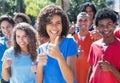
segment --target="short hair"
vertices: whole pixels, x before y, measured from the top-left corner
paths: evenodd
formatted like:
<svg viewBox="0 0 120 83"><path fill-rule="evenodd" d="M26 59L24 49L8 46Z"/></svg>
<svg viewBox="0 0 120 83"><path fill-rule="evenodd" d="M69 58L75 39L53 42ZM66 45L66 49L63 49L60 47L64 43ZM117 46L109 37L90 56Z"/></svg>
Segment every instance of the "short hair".
<svg viewBox="0 0 120 83"><path fill-rule="evenodd" d="M9 22L10 24L14 26L15 22L11 16L7 15L2 15L0 18L0 26L2 22L5 21Z"/></svg>
<svg viewBox="0 0 120 83"><path fill-rule="evenodd" d="M85 12L81 12L77 15L77 19L79 16L84 16L91 17Z"/></svg>
<svg viewBox="0 0 120 83"><path fill-rule="evenodd" d="M86 8L89 7L91 7L92 10L94 15L93 18L93 20L97 10L96 9L93 3L90 2L86 2L80 6L79 11L80 12L86 12Z"/></svg>
<svg viewBox="0 0 120 83"><path fill-rule="evenodd" d="M15 53L14 51L15 57L19 56L16 54L20 53L21 49L19 45L17 44L16 37L16 32L17 30L21 30L25 32L28 37L28 41L29 43L27 48L29 53L31 54L31 60L34 61L36 60L37 56L37 50L36 52L37 44L36 46L37 41L34 28L29 24L24 22L25 23L20 23L15 26L13 30L12 39L13 43L12 41L13 46Z"/></svg>
<svg viewBox="0 0 120 83"><path fill-rule="evenodd" d="M62 29L61 38L63 36L67 36L69 27L69 23L68 18L66 14L60 6L54 5L49 5L47 6L42 9L41 10L37 18L37 30L40 36L41 34L42 37L46 37L49 38L49 36L47 32L46 31L46 27L47 23L49 23L51 19L49 18L52 17L54 15L59 15L61 17L62 23Z"/></svg>
<svg viewBox="0 0 120 83"><path fill-rule="evenodd" d="M27 15L23 13L16 13L14 17L14 21L15 20L18 18L22 18L23 22L25 22L31 24L32 23L30 17Z"/></svg>
<svg viewBox="0 0 120 83"><path fill-rule="evenodd" d="M117 14L114 12L115 11L109 8L102 8L104 9L99 9L95 16L95 17L94 21L96 26L98 26L98 22L101 20L110 18L114 24L115 23L117 22Z"/></svg>

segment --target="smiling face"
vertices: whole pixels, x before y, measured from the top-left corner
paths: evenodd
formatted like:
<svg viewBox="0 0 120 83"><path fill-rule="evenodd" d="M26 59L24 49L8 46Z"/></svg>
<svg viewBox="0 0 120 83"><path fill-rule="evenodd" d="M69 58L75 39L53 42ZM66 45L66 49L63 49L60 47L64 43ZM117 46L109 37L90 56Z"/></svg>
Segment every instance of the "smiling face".
<svg viewBox="0 0 120 83"><path fill-rule="evenodd" d="M2 32L7 39L10 39L12 30L13 30L13 25L7 21L2 21L1 24L1 28Z"/></svg>
<svg viewBox="0 0 120 83"><path fill-rule="evenodd" d="M114 30L116 25L116 23L112 23L114 22L109 18L105 18L107 19L103 19L98 22L98 27L97 27L100 33L103 37L104 38L111 38L113 35Z"/></svg>
<svg viewBox="0 0 120 83"><path fill-rule="evenodd" d="M88 6L87 8L86 6L86 13L88 13L92 20L94 15L92 8Z"/></svg>
<svg viewBox="0 0 120 83"><path fill-rule="evenodd" d="M26 35L25 31L21 30L17 30L16 33L16 41L18 45L19 45L21 49L27 49L28 44L29 44L28 40L28 36Z"/></svg>
<svg viewBox="0 0 120 83"><path fill-rule="evenodd" d="M77 24L81 31L86 31L87 30L88 31L89 30L90 22L89 16L78 16L77 19Z"/></svg>
<svg viewBox="0 0 120 83"><path fill-rule="evenodd" d="M50 19L50 21L46 26L46 30L49 36L51 41L54 41L56 37L61 35L62 29L62 22L61 17L57 15L53 15Z"/></svg>

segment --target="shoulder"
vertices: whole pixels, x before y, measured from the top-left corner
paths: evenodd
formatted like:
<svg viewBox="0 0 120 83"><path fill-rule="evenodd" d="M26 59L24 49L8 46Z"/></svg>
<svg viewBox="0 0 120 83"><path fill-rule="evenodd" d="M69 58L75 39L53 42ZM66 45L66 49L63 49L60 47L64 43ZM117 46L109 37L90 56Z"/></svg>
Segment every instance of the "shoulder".
<svg viewBox="0 0 120 83"><path fill-rule="evenodd" d="M73 36L74 38L78 38L79 33L75 33Z"/></svg>
<svg viewBox="0 0 120 83"><path fill-rule="evenodd" d="M2 62L5 58L6 57L12 57L14 54L14 50L12 46L11 48L8 48L7 51L6 49L2 58Z"/></svg>
<svg viewBox="0 0 120 83"><path fill-rule="evenodd" d="M6 38L4 37L0 37L0 44L3 44L6 40Z"/></svg>
<svg viewBox="0 0 120 83"><path fill-rule="evenodd" d="M91 44L91 48L93 46L101 46L102 44L102 39L98 39L100 40L95 41Z"/></svg>
<svg viewBox="0 0 120 83"><path fill-rule="evenodd" d="M69 38L67 37L62 40L69 43L74 43L75 41L73 37Z"/></svg>

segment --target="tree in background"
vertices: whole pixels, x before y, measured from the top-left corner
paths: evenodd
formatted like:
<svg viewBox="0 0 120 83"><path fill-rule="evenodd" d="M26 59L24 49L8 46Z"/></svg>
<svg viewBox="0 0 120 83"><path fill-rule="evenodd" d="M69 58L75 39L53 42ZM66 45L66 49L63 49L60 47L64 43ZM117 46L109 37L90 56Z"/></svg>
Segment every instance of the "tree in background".
<svg viewBox="0 0 120 83"><path fill-rule="evenodd" d="M25 10L25 6L23 1L25 0L0 0L0 15L6 14L13 15L14 15L15 12L24 12Z"/></svg>
<svg viewBox="0 0 120 83"><path fill-rule="evenodd" d="M35 18L38 14L41 9L42 8L47 5L52 4L56 4L58 5L63 4L60 6L64 7L68 6L64 4L66 1L70 1L69 11L68 8L66 12L69 18L70 22L72 21L76 21L76 17L79 12L79 9L80 5L84 3L84 2L88 2L88 1L93 3L93 5L94 3L97 9L101 8L106 7L106 0L4 0L0 0L0 7L1 5L0 9L1 7L0 11L0 15L4 14L8 14L12 15L16 12L21 12L26 13L26 14ZM2 2L4 1L4 5L2 5Z"/></svg>
<svg viewBox="0 0 120 83"><path fill-rule="evenodd" d="M40 10L41 9L45 6L50 4L54 4L52 3L57 1L55 0L25 0L25 2L24 2L26 6L26 10L25 13L31 15L31 16L35 16L35 18L38 14Z"/></svg>
<svg viewBox="0 0 120 83"><path fill-rule="evenodd" d="M67 13L70 21L71 23L72 21L76 22L76 18L79 12L79 9L81 5L82 4L86 2L92 2L95 6L97 10L101 8L106 7L106 2L105 4L106 0L71 0L70 7Z"/></svg>
<svg viewBox="0 0 120 83"><path fill-rule="evenodd" d="M5 14L10 14L10 15L14 12L15 8L15 0L0 0L0 15Z"/></svg>

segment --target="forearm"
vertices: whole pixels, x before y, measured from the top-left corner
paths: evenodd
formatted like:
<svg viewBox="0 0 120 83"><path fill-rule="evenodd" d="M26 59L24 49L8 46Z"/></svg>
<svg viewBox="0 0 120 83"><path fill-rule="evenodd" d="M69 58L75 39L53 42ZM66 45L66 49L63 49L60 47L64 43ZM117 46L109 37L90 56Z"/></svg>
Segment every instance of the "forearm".
<svg viewBox="0 0 120 83"><path fill-rule="evenodd" d="M86 83L89 83L90 78L92 71L92 66L89 68L88 75Z"/></svg>
<svg viewBox="0 0 120 83"><path fill-rule="evenodd" d="M74 79L74 74L71 69L70 69L68 65L64 59L62 55L58 60L59 65L64 79L66 80L66 83L73 83Z"/></svg>
<svg viewBox="0 0 120 83"><path fill-rule="evenodd" d="M114 77L120 82L120 71L115 68L116 67L111 66L111 71Z"/></svg>
<svg viewBox="0 0 120 83"><path fill-rule="evenodd" d="M8 81L10 78L10 68L7 68L7 69L3 67L2 68L2 76L5 81Z"/></svg>
<svg viewBox="0 0 120 83"><path fill-rule="evenodd" d="M36 83L42 83L43 79L43 70L42 65L37 64L39 65L37 66L36 79Z"/></svg>

